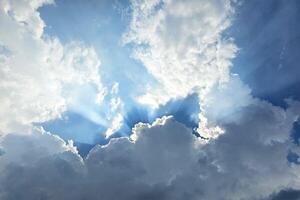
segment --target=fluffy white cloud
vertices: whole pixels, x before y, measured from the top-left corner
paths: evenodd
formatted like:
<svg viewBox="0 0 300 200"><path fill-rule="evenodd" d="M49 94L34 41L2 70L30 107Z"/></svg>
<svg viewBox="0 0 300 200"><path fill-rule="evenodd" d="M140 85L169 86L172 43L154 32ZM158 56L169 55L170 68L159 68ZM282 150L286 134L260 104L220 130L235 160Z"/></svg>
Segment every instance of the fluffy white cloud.
<svg viewBox="0 0 300 200"><path fill-rule="evenodd" d="M66 143L58 137L34 128L31 134L23 134L31 123L47 120L58 116L67 106L90 117L93 121L102 123L102 119L94 113L93 109L81 104L81 91L94 90L103 94L108 92L103 91L98 73L100 62L94 50L79 43L63 45L55 38L47 38L43 33L44 24L36 10L45 1L0 1L0 27L6 27L7 31L0 31L0 86L1 114L0 131L5 132L17 132L0 137L0 200L38 199L67 200L98 199L105 200L120 199L125 200L154 199L193 200L204 199L245 200L277 198L285 188L300 189L299 165L288 163L286 156L291 148L294 152L300 151L290 142L290 135L294 122L299 118L300 103L289 100L289 108L283 109L252 97L250 89L241 82L238 76L229 75L230 61L234 56L237 49L231 39L222 39L221 34L230 24L230 18L233 12L230 1L157 1L133 1L132 20L129 33L125 37L125 41L136 43L135 56L142 61L149 71L158 81L160 85L151 89L141 100L156 105L177 97L182 97L193 91L199 94L201 102L200 124L198 130L202 136L215 139L209 140L197 138L189 128L169 117L158 119L152 124L139 123L135 125L131 137L112 139L106 146L95 146L84 160L80 157L71 141ZM108 111L112 126L107 133L107 137L120 128L122 121L122 101L117 98L118 88L116 83L111 92L112 99L109 104L114 108ZM101 95L94 96L101 100Z"/></svg>
<svg viewBox="0 0 300 200"><path fill-rule="evenodd" d="M134 44L134 57L142 62L149 72L158 81L158 85L149 86L145 95L136 98L141 103L156 107L172 99L185 96L191 93L196 93L199 95L201 112L198 117L200 121L198 131L203 137L210 138L214 138L224 132L216 123L214 117L219 116L219 112L227 111L223 114L228 116L231 108L233 108L238 99L242 97L243 93L249 93L242 84L238 83L240 91L236 91L232 88L228 89L235 95L236 99L226 95L232 95L228 93L217 94L225 100L221 102L217 100L215 94L214 90L223 90L234 85L237 80L230 80L234 77L230 74L231 61L235 56L238 49L234 43L233 39L224 37L223 33L231 24L234 12L233 4L236 2L229 0L215 1L197 0L184 1L180 0L156 0L152 1L132 0L132 17L128 33L124 35L124 42ZM247 104L247 99L239 99L240 104ZM206 112L209 108L213 113ZM211 102L214 97L214 102Z"/></svg>
<svg viewBox="0 0 300 200"><path fill-rule="evenodd" d="M25 199L75 199L155 199L159 200L168 199L222 199L226 200L253 199L267 199L272 195L286 188L300 189L299 174L300 166L287 163L286 157L290 145L289 135L300 108L299 103L295 102L286 110L275 107L265 102L258 101L243 108L243 114L239 120L222 123L225 133L209 143L203 143L192 134L192 130L168 117L157 119L152 125L140 123L135 126L131 140L127 138L112 139L108 145L94 147L85 160L81 159L74 150L71 144L67 145L61 140L54 136L44 133L34 133L38 135L8 135L1 140L2 155L0 157L1 168L0 183L0 196L2 200Z"/></svg>
<svg viewBox="0 0 300 200"><path fill-rule="evenodd" d="M45 25L41 18L39 14L36 10L40 7L45 4L49 4L55 2L52 0L21 0L23 1L15 0L4 0L0 2L1 12L1 22L6 25L7 31L11 30L11 28L14 28L14 32L8 32L12 34L17 34L20 36L26 32L28 32L37 38L41 37L43 33L43 29ZM8 14L11 19L18 23L12 23L12 21L8 21L7 19L3 18L3 14Z"/></svg>
<svg viewBox="0 0 300 200"><path fill-rule="evenodd" d="M117 113L111 121L111 124L109 128L107 129L105 133L105 137L108 138L111 136L122 127L123 123L123 119L124 121L122 114L118 113L118 115Z"/></svg>
<svg viewBox="0 0 300 200"><path fill-rule="evenodd" d="M231 65L231 60L235 55L237 48L231 39L226 39L222 38L221 34L230 24L233 11L230 0L201 1L195 0L188 1L174 0L159 1L161 0L150 1L132 0L132 17L129 32L124 35L124 43L135 43L134 56L142 62L150 73L156 78L159 83L158 87L152 86L145 95L138 98L141 103L151 104L153 106L165 103L172 98L185 96L189 93L195 91L203 95L212 87L217 83L227 81L229 77L229 69Z"/></svg>
<svg viewBox="0 0 300 200"><path fill-rule="evenodd" d="M106 139L110 137L115 133L121 129L124 124L124 119L123 115L124 111L124 104L119 96L119 83L114 83L111 88L110 94L108 95L110 99L108 107L109 107L107 114L106 112L107 125L107 129L104 134Z"/></svg>
<svg viewBox="0 0 300 200"><path fill-rule="evenodd" d="M78 87L83 84L92 84L100 94L102 88L98 71L100 62L95 51L92 47L87 47L83 44L74 42L70 44L62 45L57 38L50 38L43 34L43 29L45 25L36 9L46 3L50 3L53 1L9 1L5 0L0 2L0 26L4 28L0 33L0 65L0 99L1 103L0 110L0 132L5 133L17 131L22 132L26 129L31 130L28 126L33 122L40 122L58 117L65 110L68 105L74 104L73 98L69 92L75 87Z"/></svg>
<svg viewBox="0 0 300 200"><path fill-rule="evenodd" d="M240 80L238 75L231 75L229 81L225 83L216 85L210 90L207 93L200 103L201 103L199 117L199 124L197 130L198 133L205 138L215 138L224 133L224 131L218 124L226 122L233 122L238 120L241 116L243 108L252 104L256 101L251 95L251 90L245 85Z"/></svg>

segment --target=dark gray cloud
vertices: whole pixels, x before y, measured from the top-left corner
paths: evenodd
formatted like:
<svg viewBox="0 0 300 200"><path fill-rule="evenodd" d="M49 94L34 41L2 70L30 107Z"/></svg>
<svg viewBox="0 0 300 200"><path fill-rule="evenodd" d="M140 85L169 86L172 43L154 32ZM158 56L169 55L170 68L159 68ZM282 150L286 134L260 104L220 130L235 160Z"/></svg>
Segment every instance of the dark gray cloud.
<svg viewBox="0 0 300 200"><path fill-rule="evenodd" d="M241 118L237 121L221 124L226 132L217 138L206 143L192 134L192 130L170 117L164 117L155 121L152 125L139 123L135 127L130 138L120 138L112 139L108 145L94 147L84 160L77 154L71 144L66 144L60 139L46 133L37 132L31 135L8 135L2 139L0 143L4 153L0 158L0 194L1 200L43 199L48 200L70 199L75 200L92 199L111 200L115 199L130 200L151 199L160 200L171 199L178 200L185 199L189 200L204 199L224 199L228 200L241 199L255 199L268 198L275 194L275 199L288 194L275 193L286 187L300 188L299 175L299 167L293 164L289 164L286 157L290 148L293 144L289 136L300 106L296 103L292 103L289 109L285 110L257 100L243 110Z"/></svg>

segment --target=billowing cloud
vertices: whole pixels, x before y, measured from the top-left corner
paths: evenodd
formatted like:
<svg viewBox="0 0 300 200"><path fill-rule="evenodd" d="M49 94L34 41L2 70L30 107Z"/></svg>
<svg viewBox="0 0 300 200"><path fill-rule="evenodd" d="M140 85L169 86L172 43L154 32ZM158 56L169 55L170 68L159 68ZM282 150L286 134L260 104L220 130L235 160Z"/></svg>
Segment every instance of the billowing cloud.
<svg viewBox="0 0 300 200"><path fill-rule="evenodd" d="M134 54L135 58L140 59L147 69L157 80L160 85L151 87L144 96L138 97L139 102L155 106L166 103L169 99L185 96L194 91L198 92L202 96L216 83L227 81L229 77L229 69L231 65L231 60L235 55L237 48L230 38L223 38L221 34L231 24L231 17L234 12L230 0L220 1L162 1L158 0L152 1L138 1L132 0L132 17L129 32L124 35L124 42L135 44Z"/></svg>
<svg viewBox="0 0 300 200"><path fill-rule="evenodd" d="M297 198L300 186L299 165L288 162L287 156L291 151L298 155L300 151L290 138L294 123L299 119L300 103L289 99L287 108L283 109L256 98L252 97L250 88L243 83L238 76L230 73L231 60L238 50L232 39L223 37L224 30L229 27L234 10L232 1L227 0L201 1L163 1L155 0L151 1L133 0L131 22L128 32L124 36L124 42L133 44L135 58L139 59L157 81L157 85L149 85L145 95L138 97L138 101L155 107L170 100L196 93L200 99L199 127L188 128L171 116L164 116L151 123L136 123L129 137L112 138L107 145L96 145L85 158L80 157L72 141L64 141L53 134L30 125L34 122L40 122L59 117L61 113L67 109L78 112L95 123L109 125L106 133L107 139L123 125L123 102L118 95L118 83L114 84L109 92L102 86L99 73L100 62L95 49L79 42L63 44L56 38L49 37L43 33L45 25L36 9L49 1L6 1L0 1L0 27L7 27L7 31L0 31L0 114L0 130L3 134L0 138L0 200L36 199L53 200L73 200L92 199L111 200L115 199L130 200L150 199L161 200L189 200L208 199L241 200L280 199L293 196ZM103 111L108 119L103 119L94 108L107 96L110 107ZM202 137L197 137L196 130Z"/></svg>
<svg viewBox="0 0 300 200"><path fill-rule="evenodd" d="M211 119L212 114L207 115L206 110L212 106L216 116L216 109L223 109L226 116L237 101L244 92L248 93L248 91L234 91L230 88L235 95L235 102L223 101L213 105L208 99L214 98L209 95L215 95L214 90L231 87L238 78L234 78L230 73L231 61L235 56L238 49L234 43L233 38L225 37L223 33L231 24L234 12L234 1L229 0L219 1L182 1L178 0L172 1L132 1L132 16L130 26L128 33L124 35L124 42L129 43L134 45L134 57L142 62L150 74L154 76L158 83L157 85L151 85L143 96L137 97L138 102L155 107L164 104L171 99L175 99L193 93L198 93L200 101L200 108L202 112L199 116L200 121L198 131L203 137L210 138L216 137L224 131L216 125L215 119ZM234 100L229 96L223 97L223 99ZM244 89L243 83L241 85L239 89ZM239 104L244 104L241 99Z"/></svg>
<svg viewBox="0 0 300 200"><path fill-rule="evenodd" d="M41 122L58 117L69 105L73 105L75 101L72 92L72 88L85 84L92 84L95 89L96 93L101 93L102 88L98 71L99 71L100 62L94 49L76 41L63 46L57 38L50 38L43 34L44 23L36 9L46 3L51 3L51 1L7 1L5 0L0 2L0 26L5 27L0 34L0 70L0 99L1 103L0 112L0 132L5 133L17 131L24 132L32 122Z"/></svg>
<svg viewBox="0 0 300 200"><path fill-rule="evenodd" d="M239 123L233 122L221 124L227 132L209 143L203 143L201 139L192 134L192 130L177 122L171 117L158 118L152 125L140 123L135 126L131 138L119 138L113 139L106 146L95 146L84 161L79 157L71 143L67 145L61 139L44 132L37 132L33 135L8 135L1 140L1 148L4 153L0 157L1 164L0 189L0 195L2 200L25 199L107 199L155 199L159 200L166 199L265 199L287 187L294 188L300 188L299 175L300 166L287 163L286 158L291 141L289 135L300 108L299 103L294 103L291 108L285 111L265 102L259 101L245 108Z"/></svg>

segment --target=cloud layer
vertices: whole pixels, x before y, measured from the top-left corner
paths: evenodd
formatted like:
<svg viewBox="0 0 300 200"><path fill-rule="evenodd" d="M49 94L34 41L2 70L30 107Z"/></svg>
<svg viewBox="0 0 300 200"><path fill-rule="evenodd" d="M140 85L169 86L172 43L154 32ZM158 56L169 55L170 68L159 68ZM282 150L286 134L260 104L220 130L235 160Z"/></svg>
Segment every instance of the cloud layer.
<svg viewBox="0 0 300 200"><path fill-rule="evenodd" d="M287 163L286 157L289 149L292 145L289 136L294 121L297 116L294 112L299 112L300 106L296 103L289 109L285 111L267 103L258 101L245 109L238 124L234 122L223 124L226 133L207 144L192 134L192 130L177 122L171 117L165 117L158 119L152 124L137 123L130 138L122 138L112 139L108 145L95 147L83 161L71 144L65 144L61 139L44 132L38 132L34 135L9 135L3 138L1 142L3 154L0 158L1 163L0 190L1 199L94 199L190 199L263 199L286 188L299 188L299 166Z"/></svg>

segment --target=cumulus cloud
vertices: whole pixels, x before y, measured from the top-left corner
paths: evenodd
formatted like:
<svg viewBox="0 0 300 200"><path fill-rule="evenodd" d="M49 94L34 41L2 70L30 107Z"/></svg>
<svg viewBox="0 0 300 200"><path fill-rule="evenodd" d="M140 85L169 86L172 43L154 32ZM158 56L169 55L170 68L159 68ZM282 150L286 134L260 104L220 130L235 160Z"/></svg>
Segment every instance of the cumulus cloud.
<svg viewBox="0 0 300 200"><path fill-rule="evenodd" d="M225 132L218 124L226 122L231 122L238 121L241 116L242 111L244 107L251 105L255 101L251 95L251 90L243 83L241 81L238 75L231 75L229 81L222 84L216 85L210 90L207 93L200 103L201 104L200 108L201 112L199 114L199 124L197 128L197 132L203 137L208 139L212 139L217 137Z"/></svg>
<svg viewBox="0 0 300 200"><path fill-rule="evenodd" d="M61 44L57 38L50 38L43 34L43 30L45 25L37 10L40 6L53 1L9 1L5 0L0 2L0 26L5 28L1 31L0 36L0 74L1 79L0 86L0 102L1 100L0 115L1 119L0 126L0 132L5 133L17 131L22 132L26 129L31 130L27 127L33 122L41 122L58 117L70 105L75 102L67 91L82 84L93 84L97 92L101 93L102 88L98 71L100 62L95 51L92 47L88 47L81 43L75 42L65 45Z"/></svg>
<svg viewBox="0 0 300 200"><path fill-rule="evenodd" d="M289 135L300 107L298 102L285 111L265 102L260 101L244 108L239 123L231 122L221 124L227 132L209 143L203 143L201 139L192 134L192 130L177 122L171 117L165 117L158 119L152 124L139 123L134 127L131 139L127 138L120 138L112 139L106 146L95 146L83 161L71 144L66 144L58 138L45 132L22 136L10 134L1 140L1 148L4 153L0 157L1 168L0 183L0 195L1 199L85 199L155 199L159 200L166 199L266 199L286 188L300 188L299 166L287 162L286 158L289 146L291 146Z"/></svg>
<svg viewBox="0 0 300 200"><path fill-rule="evenodd" d="M234 7L235 1L228 0L220 1L197 1L183 1L179 0L169 1L160 0L150 1L137 1L133 0L131 21L128 32L124 36L124 42L129 43L134 45L133 56L142 62L150 74L158 81L158 85L153 85L149 87L144 95L137 97L138 102L149 105L154 108L166 103L168 100L187 96L188 94L195 93L199 94L200 106L202 112L199 116L200 121L198 131L203 137L210 138L214 138L224 132L215 122L211 117L215 117L218 109L228 115L229 111L234 105L243 93L244 86L238 87L243 91L234 91L233 88L231 93L237 93L235 100L223 92L223 98L229 101L225 101L221 102L215 99L213 107L210 99L215 98L214 90L231 87L235 81L230 73L231 61L235 56L238 50L232 38L224 37L224 32L231 24L234 13ZM208 107L213 108L209 109L215 113L207 116ZM247 99L240 99L241 104Z"/></svg>
<svg viewBox="0 0 300 200"><path fill-rule="evenodd" d="M182 1L178 0L172 1L162 1L158 0L150 1L140 1L132 0L132 17L128 33L124 35L124 42L135 44L134 56L141 61L150 73L156 78L159 83L158 87L152 86L144 96L138 97L139 102L149 104L153 106L166 103L169 99L185 96L193 91L197 91L202 95L216 83L228 80L231 59L235 56L237 49L232 40L221 36L222 32L230 25L233 9L229 0L221 1Z"/></svg>
<svg viewBox="0 0 300 200"><path fill-rule="evenodd" d="M92 108L82 104L86 99L82 100L81 91L95 90L95 99L101 101L108 92L104 90L98 73L100 62L94 49L81 43L61 44L57 38L49 38L43 34L44 23L35 9L49 1L23 1L19 4L6 0L0 2L0 26L8 29L0 33L0 86L1 114L0 131L5 132L16 132L0 137L0 200L36 199L67 200L97 199L106 200L120 199L126 200L154 199L159 200L170 199L177 200L220 199L229 200L278 199L293 195L296 199L300 188L299 165L287 161L288 151L299 153L299 149L292 143L290 136L293 125L299 118L300 102L288 100L289 107L284 109L252 97L250 89L242 83L238 76L230 74L230 61L235 55L237 49L232 40L223 38L222 33L230 24L233 11L231 1L158 1L132 1L132 19L129 32L123 37L125 41L136 45L134 54L157 80L159 85L153 87L143 96L138 99L156 106L174 98L185 96L192 92L198 93L200 100L199 126L197 131L204 137L196 137L193 130L178 122L174 118L165 116L151 123L139 123L134 126L130 137L113 138L107 145L96 145L84 159L80 157L72 141L66 142L56 136L41 129L25 128L32 123L44 121L58 116L68 107L89 117L93 121L102 123L102 119L97 116ZM121 113L123 102L118 97L118 84L114 84L110 93L112 110L107 111L112 126L106 132L107 137L120 128L123 120Z"/></svg>

